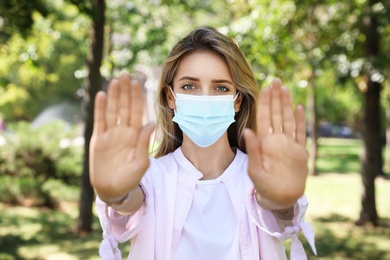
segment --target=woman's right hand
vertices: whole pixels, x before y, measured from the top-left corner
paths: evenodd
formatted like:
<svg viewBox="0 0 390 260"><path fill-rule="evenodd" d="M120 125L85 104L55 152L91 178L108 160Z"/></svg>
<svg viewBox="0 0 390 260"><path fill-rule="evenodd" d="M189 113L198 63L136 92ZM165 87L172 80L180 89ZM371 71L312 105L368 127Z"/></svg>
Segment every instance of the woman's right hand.
<svg viewBox="0 0 390 260"><path fill-rule="evenodd" d="M142 120L145 102L143 92L139 82L132 80L128 74L122 74L119 79L115 79L110 82L107 94L102 91L98 92L95 99L94 116L94 126L90 146L90 181L100 198L104 201L114 201L123 196L138 186L141 178L149 166L149 155L148 153L150 137L156 124L150 123L144 126Z"/></svg>

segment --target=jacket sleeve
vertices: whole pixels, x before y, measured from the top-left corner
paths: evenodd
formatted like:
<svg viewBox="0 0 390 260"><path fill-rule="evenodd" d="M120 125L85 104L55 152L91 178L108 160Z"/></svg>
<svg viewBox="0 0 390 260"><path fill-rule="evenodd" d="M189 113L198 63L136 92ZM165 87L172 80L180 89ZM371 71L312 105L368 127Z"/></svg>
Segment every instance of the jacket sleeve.
<svg viewBox="0 0 390 260"><path fill-rule="evenodd" d="M141 208L132 214L124 216L119 214L105 203L98 197L96 199L96 204L98 216L103 230L103 238L99 250L100 255L102 260L108 259L121 260L122 258L120 250L118 248L118 243L122 243L135 237L139 232L145 219L151 203L150 199L151 197L149 193L152 189L151 172L156 171L156 163L154 158L150 158L150 164L149 168L141 180L140 185L145 195L145 200Z"/></svg>
<svg viewBox="0 0 390 260"><path fill-rule="evenodd" d="M146 202L144 202L140 209L133 214L124 216L119 214L112 208L102 201L97 196L96 202L97 210L99 218L103 231L103 239L100 246L99 251L102 260L109 259L122 259L121 253L118 247L118 243L122 243L131 239L137 234L142 224L143 220L146 210Z"/></svg>
<svg viewBox="0 0 390 260"><path fill-rule="evenodd" d="M308 206L308 201L304 195L298 199L294 206L294 216L292 221L285 221L287 226L280 226L275 216L271 211L261 208L258 204L255 197L255 190L253 186L249 191L247 201L248 214L259 230L264 232L280 241L284 241L288 239L291 239L290 259L302 260L306 260L307 257L302 244L299 240L297 235L302 232L306 238L315 254L317 254L314 241L314 232L310 224L304 221L304 217Z"/></svg>

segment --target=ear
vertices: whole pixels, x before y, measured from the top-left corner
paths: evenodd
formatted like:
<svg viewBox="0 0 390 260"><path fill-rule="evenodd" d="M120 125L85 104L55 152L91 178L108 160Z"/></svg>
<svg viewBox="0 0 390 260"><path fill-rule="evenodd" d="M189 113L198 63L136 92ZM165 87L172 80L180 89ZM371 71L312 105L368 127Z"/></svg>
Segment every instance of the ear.
<svg viewBox="0 0 390 260"><path fill-rule="evenodd" d="M165 88L165 93L167 101L169 108L174 109L176 109L176 104L175 99L170 89L172 87L168 85Z"/></svg>
<svg viewBox="0 0 390 260"><path fill-rule="evenodd" d="M236 113L239 112L242 100L242 94L240 91L239 94L234 102L234 109Z"/></svg>

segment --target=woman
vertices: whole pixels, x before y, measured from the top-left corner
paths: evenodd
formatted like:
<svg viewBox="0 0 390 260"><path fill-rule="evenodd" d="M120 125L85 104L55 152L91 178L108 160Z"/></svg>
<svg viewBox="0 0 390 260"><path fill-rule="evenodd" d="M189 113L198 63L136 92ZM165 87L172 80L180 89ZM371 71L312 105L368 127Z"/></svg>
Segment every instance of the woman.
<svg viewBox="0 0 390 260"><path fill-rule="evenodd" d="M303 107L298 106L294 114L289 91L281 86L280 80L274 80L271 88L264 88L257 105L258 93L254 77L245 58L234 41L211 28L201 27L193 31L175 46L163 65L161 79L157 93L158 128L161 132L162 139L154 158L148 156L149 139L154 128L154 124L142 125L143 98L140 86L125 75L111 82L107 96L102 92L98 93L95 104L95 125L90 150L90 178L98 196L97 202L104 238L100 250L103 259L122 259L116 244L132 239L129 259L285 259L285 252L281 241L292 237L291 259L306 259L306 255L297 237L302 228L315 252L312 229L302 220L308 203L303 195L307 174L307 153L305 147L305 124Z"/></svg>

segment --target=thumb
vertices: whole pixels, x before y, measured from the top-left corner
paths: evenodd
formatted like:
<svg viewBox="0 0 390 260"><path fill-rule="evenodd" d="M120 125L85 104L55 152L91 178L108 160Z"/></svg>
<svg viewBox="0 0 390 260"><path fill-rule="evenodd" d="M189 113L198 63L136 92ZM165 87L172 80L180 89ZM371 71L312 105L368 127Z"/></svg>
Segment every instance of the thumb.
<svg viewBox="0 0 390 260"><path fill-rule="evenodd" d="M151 122L142 128L137 145L136 153L136 157L139 164L143 169L144 167L143 171L147 171L146 170L149 165L149 152L148 154L149 149L150 137L154 130L156 125L154 122Z"/></svg>
<svg viewBox="0 0 390 260"><path fill-rule="evenodd" d="M248 172L249 176L253 179L255 177L256 179L256 173L261 170L262 164L262 153L260 143L257 136L256 135L251 129L245 129L243 133L244 135L245 143L246 147L246 151L248 155Z"/></svg>

